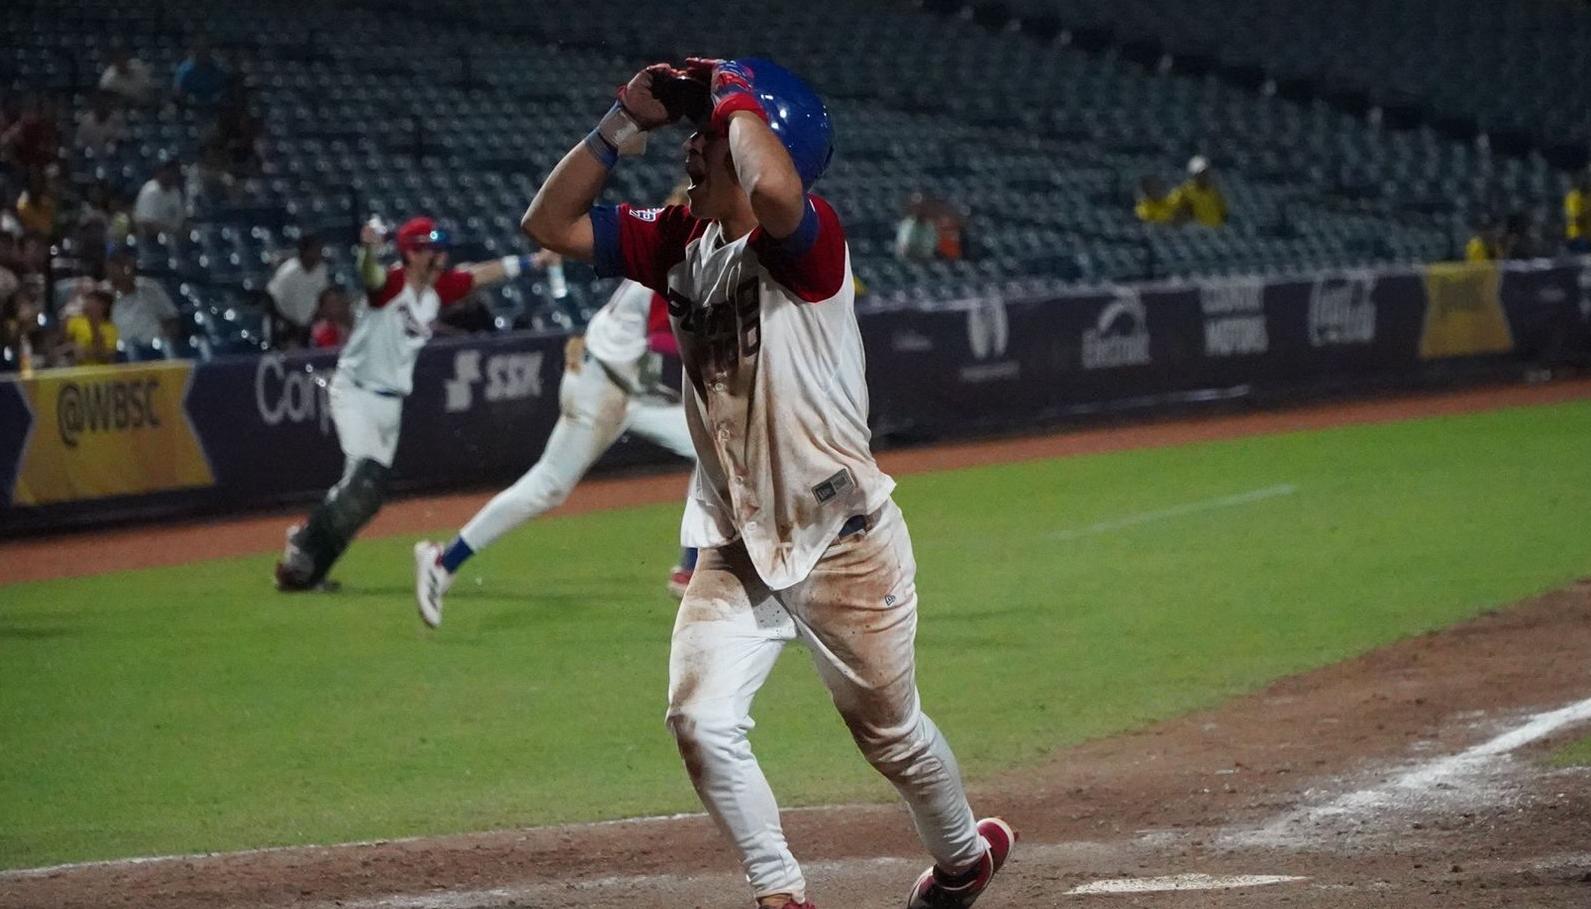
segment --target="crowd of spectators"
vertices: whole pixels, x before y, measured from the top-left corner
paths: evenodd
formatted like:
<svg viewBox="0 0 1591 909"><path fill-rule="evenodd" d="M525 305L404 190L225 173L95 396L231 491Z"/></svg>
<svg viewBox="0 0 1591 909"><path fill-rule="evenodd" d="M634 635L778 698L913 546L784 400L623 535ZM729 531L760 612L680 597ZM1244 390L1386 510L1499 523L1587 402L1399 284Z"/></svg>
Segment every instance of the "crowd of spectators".
<svg viewBox="0 0 1591 909"><path fill-rule="evenodd" d="M132 348L169 353L181 345L177 308L162 282L138 273L137 244L163 244L183 236L195 220L241 199L240 189L263 172L264 123L249 88L201 36L166 79L125 48L115 49L80 111L61 111L57 97L42 91L0 100L0 371L107 362L127 357ZM274 347L338 347L346 338L353 322L349 297L330 275L322 239L306 232L258 296ZM1463 251L1467 260L1492 260L1569 253L1591 254L1591 174L1589 167L1562 198L1563 236L1549 236L1524 212L1490 214L1477 223ZM1193 156L1175 185L1152 173L1138 180L1132 211L1147 230L1220 230L1232 217L1213 163L1204 155ZM70 173L73 159L110 157L124 143L138 141L138 125L151 110L177 111L202 125L189 161L172 152L130 186ZM977 256L966 213L952 201L919 191L906 200L893 243L894 255L907 262L952 261ZM51 268L69 261L68 278L58 281Z"/></svg>
<svg viewBox="0 0 1591 909"><path fill-rule="evenodd" d="M45 91L0 100L0 327L0 372L128 359L130 351L167 355L179 345L178 310L162 282L138 273L138 243L166 244L182 236L196 216L237 201L239 186L261 173L264 127L251 94L201 36L166 81L124 47L116 48L81 110L66 118L55 97ZM272 314L283 326L275 338L280 346L339 345L351 324L351 308L328 278L318 242L307 236L295 256L283 263L268 291ZM72 177L73 158L109 158L122 143L135 141L138 117L160 109L187 109L204 125L193 161L167 152L141 184L123 187L105 178Z"/></svg>

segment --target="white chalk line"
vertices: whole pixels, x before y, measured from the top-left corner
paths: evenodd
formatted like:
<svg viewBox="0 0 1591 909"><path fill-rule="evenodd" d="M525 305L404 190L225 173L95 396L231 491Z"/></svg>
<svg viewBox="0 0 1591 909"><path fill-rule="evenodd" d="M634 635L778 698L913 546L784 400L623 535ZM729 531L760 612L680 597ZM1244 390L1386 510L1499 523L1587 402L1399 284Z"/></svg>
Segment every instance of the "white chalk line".
<svg viewBox="0 0 1591 909"><path fill-rule="evenodd" d="M1286 841L1289 831L1322 821L1369 816L1391 803L1430 796L1440 790L1455 778L1487 770L1496 760L1562 730L1591 721L1591 697L1561 708L1532 715L1521 724L1463 751L1413 765L1383 784L1347 793L1323 805L1293 811L1279 817L1261 829L1230 835L1226 840L1239 844L1265 844Z"/></svg>
<svg viewBox="0 0 1591 909"><path fill-rule="evenodd" d="M655 898L683 892L683 888L699 888L708 881L720 884L727 892L746 885L742 876L727 874L675 873L616 875L581 880L545 882L474 890L403 894L319 904L310 909L493 909L515 903L536 905L563 903L572 891L586 893L602 890L639 890ZM865 871L894 869L901 876L903 889L928 864L928 858L882 857L802 862L809 884L822 887L836 878ZM1063 859L1072 862L1093 860L1110 847L1090 840L1037 845L1019 844L1013 855L1015 861L1055 862Z"/></svg>
<svg viewBox="0 0 1591 909"><path fill-rule="evenodd" d="M1196 873L1188 873L1154 878L1122 878L1095 881L1072 888L1066 895L1136 894L1175 891L1218 890L1262 886L1304 881L1309 879L1303 876L1281 875L1211 875Z"/></svg>
<svg viewBox="0 0 1591 909"><path fill-rule="evenodd" d="M1238 507L1270 499L1291 495L1298 491L1298 487L1291 483L1284 483L1231 495L1201 500L1133 514L1076 528L1063 529L1046 535L1049 540L1072 540L1088 536L1120 530L1166 519L1227 508Z"/></svg>
<svg viewBox="0 0 1591 909"><path fill-rule="evenodd" d="M396 838L386 838L325 844L306 844L263 847L231 851L174 854L76 862L22 869L0 870L0 881L45 876L58 873L94 869L112 869L133 867L141 865L244 857L296 851L334 850L404 844L453 838L465 839L497 836L516 833L573 832L634 824L649 824L708 818L704 812L686 812L673 814L645 816L541 827L513 828L457 834L426 834ZM822 805L781 809L783 813L816 812L874 806L852 805Z"/></svg>

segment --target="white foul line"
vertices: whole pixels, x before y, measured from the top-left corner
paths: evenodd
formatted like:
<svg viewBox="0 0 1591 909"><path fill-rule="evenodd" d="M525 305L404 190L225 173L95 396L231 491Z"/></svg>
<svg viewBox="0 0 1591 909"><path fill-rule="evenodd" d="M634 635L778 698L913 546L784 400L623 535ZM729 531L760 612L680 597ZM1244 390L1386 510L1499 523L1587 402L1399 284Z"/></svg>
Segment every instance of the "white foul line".
<svg viewBox="0 0 1591 909"><path fill-rule="evenodd" d="M1181 504L1162 509L1142 512L1077 528L1065 529L1048 534L1048 538L1054 540L1071 540L1090 535L1123 529L1168 518L1178 517L1201 512L1245 505L1273 498L1294 494L1299 488L1294 484L1284 483L1247 492Z"/></svg>
<svg viewBox="0 0 1591 909"><path fill-rule="evenodd" d="M1236 875L1216 876L1194 873L1152 878L1124 878L1095 881L1075 887L1068 891L1067 895L1129 894L1173 891L1214 890L1269 885L1307 880L1307 877L1282 875Z"/></svg>
<svg viewBox="0 0 1591 909"><path fill-rule="evenodd" d="M1484 763L1487 758L1503 755L1548 736L1563 728L1591 720L1591 698L1555 710L1537 714L1522 725L1457 754L1447 756L1416 766L1384 785L1351 793L1309 812L1309 818L1314 819L1352 813L1380 805L1399 793L1416 793L1428 791L1449 777Z"/></svg>

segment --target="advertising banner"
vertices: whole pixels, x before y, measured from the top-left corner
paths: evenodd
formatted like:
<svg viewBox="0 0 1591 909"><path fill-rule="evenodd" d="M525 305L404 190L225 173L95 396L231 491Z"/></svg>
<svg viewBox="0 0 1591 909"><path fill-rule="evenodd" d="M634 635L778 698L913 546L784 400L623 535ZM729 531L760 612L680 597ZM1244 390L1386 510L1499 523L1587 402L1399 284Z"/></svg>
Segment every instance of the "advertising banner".
<svg viewBox="0 0 1591 909"><path fill-rule="evenodd" d="M214 482L213 474L183 404L194 370L192 363L171 362L148 365L88 367L46 371L16 383L30 417L9 499L18 507L211 486Z"/></svg>

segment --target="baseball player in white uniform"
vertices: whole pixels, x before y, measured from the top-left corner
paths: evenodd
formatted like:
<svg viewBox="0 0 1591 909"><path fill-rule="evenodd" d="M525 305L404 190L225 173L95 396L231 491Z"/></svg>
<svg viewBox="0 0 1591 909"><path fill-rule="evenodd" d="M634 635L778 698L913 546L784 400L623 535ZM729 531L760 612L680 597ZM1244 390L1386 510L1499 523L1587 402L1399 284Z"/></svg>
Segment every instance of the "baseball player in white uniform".
<svg viewBox="0 0 1591 909"><path fill-rule="evenodd" d="M696 458L679 399L661 380L664 357L678 352L668 320L666 301L650 288L625 280L586 326L584 336L572 336L565 347L565 370L559 393L561 413L537 462L517 482L497 495L470 520L447 546L424 540L415 545L417 603L422 620L433 629L442 621L443 597L463 562L510 530L561 504L595 461L625 432L631 432L692 461ZM670 574L669 589L682 596L695 564L695 551L687 548Z"/></svg>
<svg viewBox="0 0 1591 909"><path fill-rule="evenodd" d="M871 457L863 346L855 315L848 249L840 221L827 201L809 192L832 153L829 119L820 99L796 77L767 60L691 60L682 71L659 63L634 76L592 134L563 158L532 202L521 226L539 244L664 293L685 369L685 417L699 457L686 507L681 540L702 550L672 635L667 719L697 794L739 854L759 906L808 909L806 882L787 846L774 797L748 745L751 703L787 642L802 641L863 754L900 792L933 861L907 895L911 909L970 906L1009 856L1016 834L997 817L975 822L950 746L921 709L914 675L915 563L905 521L890 497L894 484ZM690 205L648 209L594 204L618 156L636 151L647 132L685 116L697 126L684 149Z"/></svg>
<svg viewBox="0 0 1591 909"><path fill-rule="evenodd" d="M368 295L358 308L356 325L340 354L328 392L331 412L345 460L344 475L304 523L291 527L275 573L277 588L287 592L326 587L326 575L357 533L376 514L384 500L398 439L404 398L411 392L415 362L442 308L454 304L476 290L517 277L529 264L529 256L513 256L490 262L447 267L449 236L428 217L414 217L402 225L395 236L401 263L384 270L375 254L381 232L367 224L362 233L357 266Z"/></svg>

